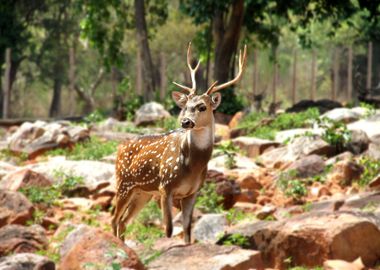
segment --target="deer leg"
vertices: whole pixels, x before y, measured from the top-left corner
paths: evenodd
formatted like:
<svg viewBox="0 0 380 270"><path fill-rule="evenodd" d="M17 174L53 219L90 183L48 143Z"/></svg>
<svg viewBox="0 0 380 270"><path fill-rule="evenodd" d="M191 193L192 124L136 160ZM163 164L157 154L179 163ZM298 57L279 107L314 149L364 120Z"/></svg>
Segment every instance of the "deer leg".
<svg viewBox="0 0 380 270"><path fill-rule="evenodd" d="M172 220L172 211L171 213L172 207L172 195L169 191L161 189L160 191L161 195L161 206L163 218L163 221L165 225L166 236L171 238L173 229Z"/></svg>
<svg viewBox="0 0 380 270"><path fill-rule="evenodd" d="M119 223L119 232L120 230L121 239L124 240L124 234L126 227L126 225L130 224L133 220L134 218L150 200L152 197L152 195L146 193L140 192L142 193L135 193L133 197L128 204L124 214L121 218L121 220Z"/></svg>
<svg viewBox="0 0 380 270"><path fill-rule="evenodd" d="M120 230L119 228L120 222L124 214L127 207L133 196L133 190L128 190L125 195L116 195L116 199L114 215L113 214L112 224L113 234L117 237L121 239Z"/></svg>
<svg viewBox="0 0 380 270"><path fill-rule="evenodd" d="M191 241L191 227L193 211L195 203L197 193L194 193L194 194L181 200L182 215L183 231L184 229L185 243L190 245Z"/></svg>

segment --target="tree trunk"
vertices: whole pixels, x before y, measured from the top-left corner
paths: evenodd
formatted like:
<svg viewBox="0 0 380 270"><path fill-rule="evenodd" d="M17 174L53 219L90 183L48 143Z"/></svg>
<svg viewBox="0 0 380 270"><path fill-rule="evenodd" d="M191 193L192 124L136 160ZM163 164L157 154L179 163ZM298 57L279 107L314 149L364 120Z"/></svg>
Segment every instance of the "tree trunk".
<svg viewBox="0 0 380 270"><path fill-rule="evenodd" d="M164 52L161 52L160 55L160 101L163 102L164 102L166 94L167 82L166 70L167 68L166 57Z"/></svg>
<svg viewBox="0 0 380 270"><path fill-rule="evenodd" d="M71 44L70 48L69 49L69 72L68 76L69 82L69 106L70 106L69 110L69 114L70 116L74 115L75 109L75 96L74 98L75 91L76 75L75 77L76 67L75 51L74 44Z"/></svg>
<svg viewBox="0 0 380 270"><path fill-rule="evenodd" d="M352 93L352 72L353 58L353 54L352 45L350 45L348 49L348 60L347 77L347 101L352 101L353 96Z"/></svg>
<svg viewBox="0 0 380 270"><path fill-rule="evenodd" d="M373 47L372 42L369 42L368 45L367 62L367 75L366 86L367 90L370 90L372 87L372 72L373 54ZM371 91L369 91L369 92L371 96Z"/></svg>
<svg viewBox="0 0 380 270"><path fill-rule="evenodd" d="M291 93L292 99L292 104L293 106L296 102L296 96L297 78L297 49L294 49L293 56L293 66L292 83L292 89Z"/></svg>
<svg viewBox="0 0 380 270"><path fill-rule="evenodd" d="M153 100L154 96L155 88L154 68L149 46L146 21L145 16L145 11L144 0L134 0L135 14L135 19L137 35L138 47L141 53L142 59L142 64L144 88L144 100L149 101Z"/></svg>
<svg viewBox="0 0 380 270"><path fill-rule="evenodd" d="M50 118L51 117L56 117L60 115L61 103L61 95L62 83L61 78L58 77L54 79L53 92L53 96L49 113Z"/></svg>
<svg viewBox="0 0 380 270"><path fill-rule="evenodd" d="M316 98L316 85L317 67L317 59L316 50L313 50L312 53L312 59L311 76L311 84L310 95L310 99L313 100Z"/></svg>
<svg viewBox="0 0 380 270"><path fill-rule="evenodd" d="M5 52L5 61L6 65L3 84L3 95L2 112L3 118L8 118L9 116L9 105L10 101L11 85L11 49L7 48Z"/></svg>
<svg viewBox="0 0 380 270"><path fill-rule="evenodd" d="M232 12L228 22L224 22L225 15L222 11L217 11L213 20L213 32L215 43L215 57L214 74L215 78L219 83L223 83L228 81L232 58L237 49L239 39L243 21L244 9L244 0L234 0L232 7Z"/></svg>

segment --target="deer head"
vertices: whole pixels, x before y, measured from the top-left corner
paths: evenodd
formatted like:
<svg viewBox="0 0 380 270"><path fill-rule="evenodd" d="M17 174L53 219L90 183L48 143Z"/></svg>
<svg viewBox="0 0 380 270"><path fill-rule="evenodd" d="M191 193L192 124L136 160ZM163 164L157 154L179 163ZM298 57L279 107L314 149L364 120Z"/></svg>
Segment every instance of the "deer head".
<svg viewBox="0 0 380 270"><path fill-rule="evenodd" d="M173 83L182 89L186 91L186 93L176 91L172 92L172 97L177 105L182 109L179 118L182 128L187 129L199 130L208 126L213 120L213 111L221 104L221 94L217 92L228 87L236 83L240 80L246 63L246 46L244 47L244 51L239 53L239 71L235 78L218 86L216 80L203 95L196 95L196 86L195 75L200 63L199 61L194 69L191 65L191 43L189 43L187 54L187 65L190 71L192 83L192 88L173 82Z"/></svg>

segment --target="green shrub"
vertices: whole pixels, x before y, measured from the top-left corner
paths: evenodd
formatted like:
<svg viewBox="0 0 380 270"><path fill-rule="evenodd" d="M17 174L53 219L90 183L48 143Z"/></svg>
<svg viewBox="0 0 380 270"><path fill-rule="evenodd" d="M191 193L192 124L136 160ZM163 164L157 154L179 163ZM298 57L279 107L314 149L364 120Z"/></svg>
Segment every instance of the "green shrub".
<svg viewBox="0 0 380 270"><path fill-rule="evenodd" d="M105 119L105 115L99 110L95 110L95 111L86 116L84 119L85 124L97 123L103 121Z"/></svg>
<svg viewBox="0 0 380 270"><path fill-rule="evenodd" d="M363 102L361 102L360 104L360 108L361 107L367 110L365 116L366 118L372 116L376 114L376 107L374 105Z"/></svg>
<svg viewBox="0 0 380 270"><path fill-rule="evenodd" d="M229 169L235 168L236 166L236 160L235 160L237 152L238 152L238 148L229 140L230 141L222 141L216 148L214 152L214 156L225 155L225 167Z"/></svg>
<svg viewBox="0 0 380 270"><path fill-rule="evenodd" d="M361 175L360 179L356 181L360 186L364 187L368 185L374 178L380 174L380 160L375 159L368 157L363 157L359 159L359 164L363 166L364 170L364 171Z"/></svg>
<svg viewBox="0 0 380 270"><path fill-rule="evenodd" d="M324 129L323 133L322 134L322 139L337 149L337 152L342 152L343 150L351 140L352 134L352 133L347 127L344 123L338 121L334 121L327 118L324 118L316 120L316 122L319 126L320 127Z"/></svg>
<svg viewBox="0 0 380 270"><path fill-rule="evenodd" d="M304 196L307 195L307 190L305 182L302 181L298 179L295 179L297 174L297 172L293 170L281 174L279 178L278 183L279 188L283 191L286 196L295 199L299 199Z"/></svg>
<svg viewBox="0 0 380 270"><path fill-rule="evenodd" d="M104 157L116 152L117 148L118 142L114 141L103 141L97 137L92 137L90 140L83 142L75 144L72 149L65 148L67 149L57 149L49 151L45 154L52 156L63 155L67 158L71 160L99 160Z"/></svg>
<svg viewBox="0 0 380 270"><path fill-rule="evenodd" d="M251 246L247 237L239 233L235 233L230 235L229 235L224 238L224 236L223 237L224 239L220 242L223 245L230 246L232 245L239 246L243 248L248 248Z"/></svg>
<svg viewBox="0 0 380 270"><path fill-rule="evenodd" d="M223 197L217 194L216 189L216 184L212 182L206 182L200 190L196 201L195 207L202 211L202 212L209 213L218 213L222 212L223 208L222 204L223 200Z"/></svg>

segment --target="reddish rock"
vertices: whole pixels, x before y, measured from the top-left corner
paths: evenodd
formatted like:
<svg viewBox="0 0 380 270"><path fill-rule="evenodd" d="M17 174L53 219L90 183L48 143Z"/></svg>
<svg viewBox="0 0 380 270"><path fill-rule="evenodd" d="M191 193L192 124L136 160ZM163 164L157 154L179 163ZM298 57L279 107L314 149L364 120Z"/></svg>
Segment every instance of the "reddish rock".
<svg viewBox="0 0 380 270"><path fill-rule="evenodd" d="M56 270L54 262L47 258L36 254L28 253L18 253L20 254L15 254L8 256L0 258L0 269L5 270L27 270L31 269L36 270Z"/></svg>
<svg viewBox="0 0 380 270"><path fill-rule="evenodd" d="M23 169L16 171L9 174L3 178L0 182L0 189L5 189L9 190L16 191L22 188L30 186L43 187L44 187L52 185L52 182L42 174L36 172L29 169Z"/></svg>
<svg viewBox="0 0 380 270"><path fill-rule="evenodd" d="M45 230L39 225L35 225L27 227L19 225L8 225L0 229L0 257L7 255L11 253L34 252L47 248L48 240L45 234Z"/></svg>
<svg viewBox="0 0 380 270"><path fill-rule="evenodd" d="M378 175L372 180L371 181L369 184L369 187L373 189L379 189L380 187L380 174Z"/></svg>
<svg viewBox="0 0 380 270"><path fill-rule="evenodd" d="M298 177L303 178L311 177L319 174L322 173L325 167L325 163L322 157L317 155L312 155L305 157L292 163L288 168L289 172L291 170L295 171Z"/></svg>
<svg viewBox="0 0 380 270"><path fill-rule="evenodd" d="M236 200L238 202L247 202L254 203L256 202L259 195L260 194L258 190L241 189L241 191L239 195L237 195Z"/></svg>
<svg viewBox="0 0 380 270"><path fill-rule="evenodd" d="M260 190L262 187L261 183L258 181L257 177L252 174L246 174L239 176L236 180L237 184L243 189Z"/></svg>
<svg viewBox="0 0 380 270"><path fill-rule="evenodd" d="M118 264L122 267L139 270L145 269L144 265L141 262L134 251L128 247L119 239L110 234L97 229L87 227L87 229L81 231L83 232L76 236L76 240L63 256L59 265L60 269L71 270L83 269L84 265L87 263L91 263L101 268L104 268L112 264Z"/></svg>
<svg viewBox="0 0 380 270"><path fill-rule="evenodd" d="M31 219L34 211L34 207L24 195L18 192L4 190L0 189L0 228L8 224L26 224L27 221Z"/></svg>
<svg viewBox="0 0 380 270"><path fill-rule="evenodd" d="M234 246L220 246L209 244L194 244L188 246L174 247L168 250L155 260L149 264L149 269L166 270L176 270L180 269L193 270L203 270L207 269L218 270L246 270L251 269L262 270L264 269L259 251L247 250Z"/></svg>
<svg viewBox="0 0 380 270"><path fill-rule="evenodd" d="M280 269L284 269L290 266L301 265L309 268L322 265L325 260L332 259L338 259L348 261L353 261L360 256L366 266L373 266L380 258L380 231L377 225L379 221L371 214L356 212L335 212L331 213L321 212L308 212L283 221L267 222L247 222L229 230L227 235L239 233L247 237L251 246L256 248L262 252L263 260L268 267L272 267ZM292 258L291 265L286 265L285 260L290 257ZM223 241L224 237L219 241Z"/></svg>
<svg viewBox="0 0 380 270"><path fill-rule="evenodd" d="M328 176L328 181L339 184L341 186L347 186L351 185L352 181L355 180L359 179L364 170L362 166L358 164L353 161L347 160L344 160L340 161L334 165L332 173Z"/></svg>
<svg viewBox="0 0 380 270"><path fill-rule="evenodd" d="M232 141L234 145L238 147L242 150L246 152L247 156L252 158L260 155L266 151L267 149L272 148L279 147L280 143L268 140L250 137L238 137L232 140Z"/></svg>
<svg viewBox="0 0 380 270"><path fill-rule="evenodd" d="M229 122L228 125L231 129L233 129L237 128L244 116L244 113L242 112L237 112L232 118Z"/></svg>

